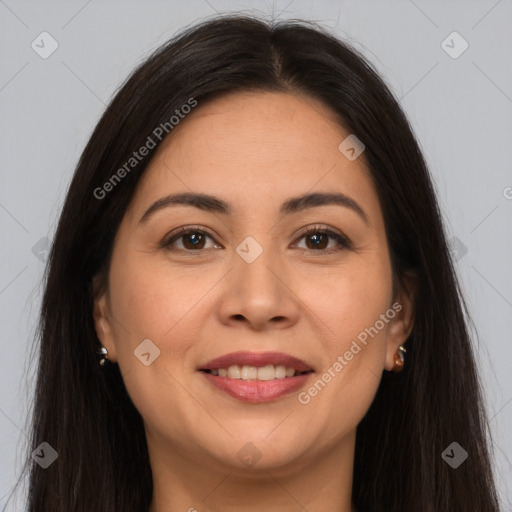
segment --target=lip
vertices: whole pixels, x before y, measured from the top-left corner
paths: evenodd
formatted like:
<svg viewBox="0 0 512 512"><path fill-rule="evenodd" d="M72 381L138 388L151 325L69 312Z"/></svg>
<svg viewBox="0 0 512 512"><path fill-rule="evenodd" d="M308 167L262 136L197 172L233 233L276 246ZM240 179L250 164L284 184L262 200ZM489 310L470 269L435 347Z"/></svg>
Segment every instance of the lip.
<svg viewBox="0 0 512 512"><path fill-rule="evenodd" d="M214 386L234 398L244 402L259 403L269 402L278 399L296 391L305 385L306 381L310 378L313 373L307 373L292 377L288 377L281 379L276 379L269 381L247 380L247 381L217 376L204 372L199 372Z"/></svg>
<svg viewBox="0 0 512 512"><path fill-rule="evenodd" d="M304 361L296 357L280 352L263 352L259 353L246 351L240 351L223 355L207 362L197 369L202 370L212 370L222 368L227 368L234 365L244 366L244 365L260 367L268 365L282 365L288 368L293 368L298 372L302 372L313 371L314 369Z"/></svg>
<svg viewBox="0 0 512 512"><path fill-rule="evenodd" d="M280 352L263 352L259 353L246 351L240 351L223 355L204 364L197 369L210 383L218 389L237 399L245 402L260 403L272 401L285 396L301 388L314 372L313 368L304 361L296 357ZM213 375L203 370L217 370L221 368L228 368L233 365L262 367L268 365L280 365L294 369L301 374L281 379L275 379L268 381L235 379Z"/></svg>
<svg viewBox="0 0 512 512"><path fill-rule="evenodd" d="M313 373L306 373L292 377L285 377L284 379L264 380L247 380L231 379L228 377L220 377L211 373L201 372L209 382L222 391L235 398L244 402L260 403L269 402L290 394L299 389L303 386Z"/></svg>

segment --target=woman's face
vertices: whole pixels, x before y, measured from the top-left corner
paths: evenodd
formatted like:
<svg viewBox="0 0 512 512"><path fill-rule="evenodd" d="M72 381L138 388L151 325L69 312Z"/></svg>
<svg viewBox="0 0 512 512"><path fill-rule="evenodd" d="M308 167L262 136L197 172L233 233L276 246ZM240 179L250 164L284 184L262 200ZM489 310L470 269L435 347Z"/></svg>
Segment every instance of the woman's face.
<svg viewBox="0 0 512 512"><path fill-rule="evenodd" d="M151 162L116 235L106 293L96 298L95 327L111 361L118 363L130 397L143 417L151 456L159 456L243 472L258 468L286 472L311 465L317 457L353 446L355 430L374 398L383 370L392 370L394 353L410 332L412 313L408 296L403 291L393 296L390 260L380 202L356 140L339 145L349 136L323 104L303 96L279 93L237 93L197 107L173 131ZM177 194L209 196L186 203L164 199ZM309 372L291 377L292 370ZM302 369L291 357L302 360Z"/></svg>

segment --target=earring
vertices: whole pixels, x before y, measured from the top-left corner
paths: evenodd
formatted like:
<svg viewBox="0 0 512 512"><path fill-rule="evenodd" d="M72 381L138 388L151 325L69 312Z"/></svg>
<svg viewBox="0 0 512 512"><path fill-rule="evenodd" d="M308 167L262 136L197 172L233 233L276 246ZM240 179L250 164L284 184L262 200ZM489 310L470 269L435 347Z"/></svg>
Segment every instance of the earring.
<svg viewBox="0 0 512 512"><path fill-rule="evenodd" d="M108 360L107 354L108 356L108 351L105 347L101 346L96 352L101 356L99 363L103 367Z"/></svg>
<svg viewBox="0 0 512 512"><path fill-rule="evenodd" d="M400 372L403 370L405 359L404 352L405 354L406 350L403 345L400 345L397 351L394 356L394 360L395 366L393 369L394 372Z"/></svg>

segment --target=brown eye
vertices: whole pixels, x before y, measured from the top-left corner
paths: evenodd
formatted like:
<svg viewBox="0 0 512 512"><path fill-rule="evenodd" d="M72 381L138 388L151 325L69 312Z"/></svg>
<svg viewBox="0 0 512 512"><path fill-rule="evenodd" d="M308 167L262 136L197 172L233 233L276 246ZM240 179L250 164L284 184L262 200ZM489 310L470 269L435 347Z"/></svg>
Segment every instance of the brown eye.
<svg viewBox="0 0 512 512"><path fill-rule="evenodd" d="M171 235L171 237L166 239L161 243L161 247L171 250L175 250L192 251L205 249L205 243L207 238L214 240L205 230L194 228L181 228L178 232ZM176 245L177 242L181 242L181 247Z"/></svg>
<svg viewBox="0 0 512 512"><path fill-rule="evenodd" d="M345 236L325 228L323 228L316 226L315 226L304 229L301 233L301 239L306 239L306 250L319 253L321 254L334 252L339 250L351 248L351 243ZM328 246L330 239L334 240L336 243L334 247L328 248Z"/></svg>
<svg viewBox="0 0 512 512"><path fill-rule="evenodd" d="M329 235L322 233L316 233L305 236L306 241L311 241L311 245L306 242L308 249L325 249L329 243Z"/></svg>
<svg viewBox="0 0 512 512"><path fill-rule="evenodd" d="M183 244L186 249L200 249L204 248L205 235L201 233L192 232L189 234L181 235L181 237Z"/></svg>
<svg viewBox="0 0 512 512"><path fill-rule="evenodd" d="M351 248L351 243L348 238L341 234L325 228L314 226L302 230L300 239L306 239L306 245L305 250L320 254L325 254ZM188 252L199 251L209 248L205 246L207 239L214 241L213 237L209 233L202 229L196 228L186 228L184 227L173 233L161 243L161 247L172 251L174 250ZM332 239L335 243L334 247L329 247L329 243ZM179 241L181 246L177 244Z"/></svg>

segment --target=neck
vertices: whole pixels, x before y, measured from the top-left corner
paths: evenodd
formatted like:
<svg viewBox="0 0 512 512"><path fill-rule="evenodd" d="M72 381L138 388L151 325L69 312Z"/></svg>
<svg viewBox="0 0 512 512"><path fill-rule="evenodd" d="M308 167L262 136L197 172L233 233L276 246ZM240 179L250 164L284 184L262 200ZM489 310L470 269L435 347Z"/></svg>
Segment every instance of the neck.
<svg viewBox="0 0 512 512"><path fill-rule="evenodd" d="M165 449L156 437L147 434L148 446L153 477L153 498L148 512L172 512L180 510L191 512L238 512L243 504L243 512L288 512L319 511L356 512L351 502L355 432L335 447L327 446L324 453L316 453L315 458L300 457L286 464L263 464L263 459L250 469L223 463L198 451L192 453L178 446L169 446Z"/></svg>

